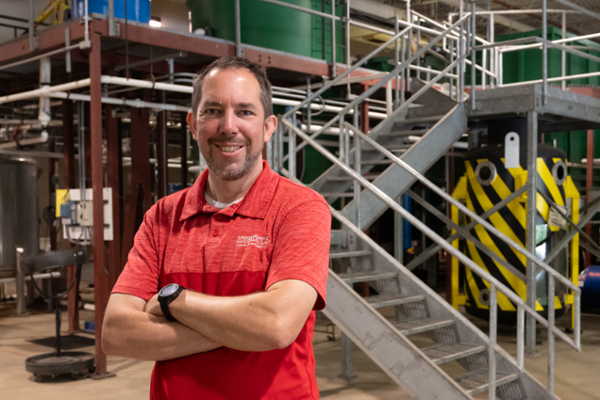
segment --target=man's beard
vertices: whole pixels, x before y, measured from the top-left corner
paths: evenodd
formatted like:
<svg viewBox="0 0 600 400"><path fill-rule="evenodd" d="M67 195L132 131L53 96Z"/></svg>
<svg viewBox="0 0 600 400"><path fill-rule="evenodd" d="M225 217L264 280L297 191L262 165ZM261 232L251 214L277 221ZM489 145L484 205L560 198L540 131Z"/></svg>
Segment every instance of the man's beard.
<svg viewBox="0 0 600 400"><path fill-rule="evenodd" d="M212 138L208 140L209 148L209 153L206 159L207 165L210 171L223 180L228 181L234 181L240 179L251 171L262 152L264 145L264 143L255 154L251 154L250 150L251 148L251 142L247 139L244 140L243 144L246 149L246 155L243 166L237 170L227 171L219 166L214 159L213 152L213 144L224 143L233 143L229 140L221 140ZM241 142L232 142L241 144Z"/></svg>

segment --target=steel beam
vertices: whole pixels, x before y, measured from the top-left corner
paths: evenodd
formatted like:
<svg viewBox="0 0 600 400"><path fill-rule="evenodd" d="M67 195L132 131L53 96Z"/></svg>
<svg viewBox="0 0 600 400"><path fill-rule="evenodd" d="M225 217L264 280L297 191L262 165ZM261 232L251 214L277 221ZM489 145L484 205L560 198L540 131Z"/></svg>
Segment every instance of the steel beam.
<svg viewBox="0 0 600 400"><path fill-rule="evenodd" d="M103 156L102 152L103 142L103 126L101 94L102 89L100 80L101 74L101 50L100 35L92 33L91 38L92 45L89 57L89 70L91 82L90 87L90 94L91 98L90 106L91 154L91 169L93 197L93 227L94 283L95 325L95 343L96 353L95 357L96 369L95 375L103 376L107 374L106 354L102 350L101 344L103 319L109 295L105 256L104 239L103 168Z"/></svg>
<svg viewBox="0 0 600 400"><path fill-rule="evenodd" d="M526 247L529 252L535 253L536 243L536 222L537 210L536 205L538 173L537 168L538 125L538 115L536 111L529 111L527 115L528 124L527 137L527 181L530 185L527 198L526 223ZM526 266L527 305L534 310L536 309L536 284L535 275L536 266L531 260L527 259ZM527 313L526 318L526 355L533 356L536 351L536 324L535 319Z"/></svg>

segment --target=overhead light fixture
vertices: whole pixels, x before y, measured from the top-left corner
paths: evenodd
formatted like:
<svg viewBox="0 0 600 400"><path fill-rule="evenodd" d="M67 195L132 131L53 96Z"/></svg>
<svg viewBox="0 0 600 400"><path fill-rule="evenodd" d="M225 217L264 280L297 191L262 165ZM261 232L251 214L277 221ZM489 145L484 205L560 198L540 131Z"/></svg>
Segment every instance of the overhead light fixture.
<svg viewBox="0 0 600 400"><path fill-rule="evenodd" d="M162 24L161 25L161 21L160 17L156 17L152 16L149 22L149 25L152 27L156 28L160 28Z"/></svg>

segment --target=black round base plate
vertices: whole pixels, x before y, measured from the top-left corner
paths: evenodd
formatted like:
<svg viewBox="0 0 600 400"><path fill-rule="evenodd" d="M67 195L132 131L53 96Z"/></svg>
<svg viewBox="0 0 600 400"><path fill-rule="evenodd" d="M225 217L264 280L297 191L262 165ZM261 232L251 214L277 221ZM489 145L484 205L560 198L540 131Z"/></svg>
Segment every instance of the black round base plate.
<svg viewBox="0 0 600 400"><path fill-rule="evenodd" d="M47 353L31 357L26 360L26 370L31 373L36 377L54 377L63 376L69 373L72 377L86 375L94 371L94 355L90 353L72 351L74 352L62 352L59 358L53 353Z"/></svg>

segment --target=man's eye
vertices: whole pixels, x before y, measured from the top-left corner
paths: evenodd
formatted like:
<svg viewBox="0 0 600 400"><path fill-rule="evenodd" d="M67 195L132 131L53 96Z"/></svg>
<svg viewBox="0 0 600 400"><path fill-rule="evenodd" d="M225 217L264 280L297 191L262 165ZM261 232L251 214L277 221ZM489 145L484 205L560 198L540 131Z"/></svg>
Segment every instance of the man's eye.
<svg viewBox="0 0 600 400"><path fill-rule="evenodd" d="M204 112L205 115L216 115L218 111L215 109L206 109Z"/></svg>
<svg viewBox="0 0 600 400"><path fill-rule="evenodd" d="M242 116L251 116L254 114L251 111L247 110L244 110L240 111L240 113Z"/></svg>

